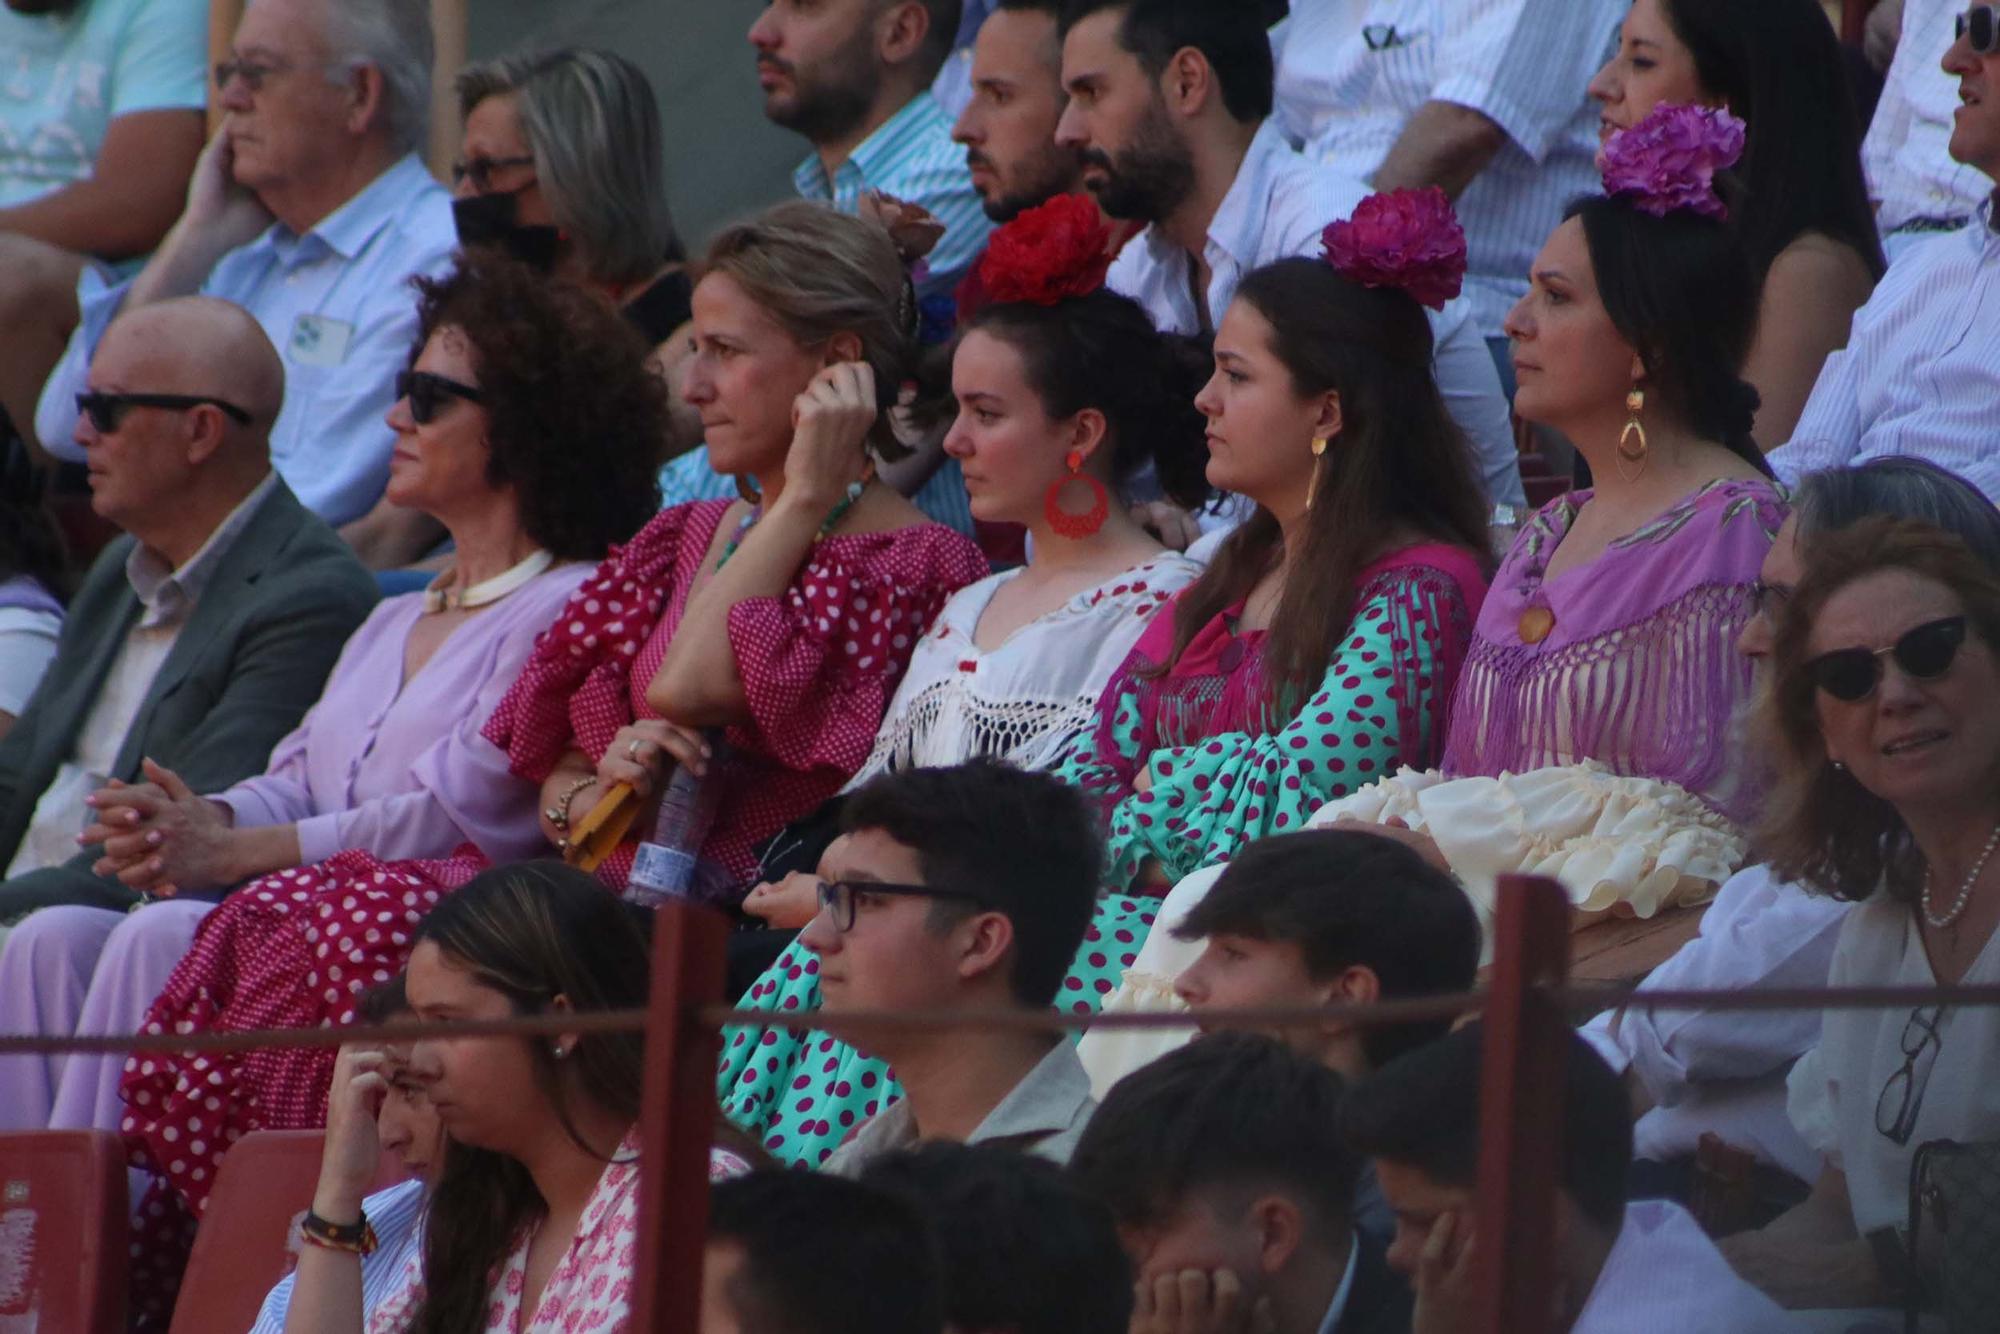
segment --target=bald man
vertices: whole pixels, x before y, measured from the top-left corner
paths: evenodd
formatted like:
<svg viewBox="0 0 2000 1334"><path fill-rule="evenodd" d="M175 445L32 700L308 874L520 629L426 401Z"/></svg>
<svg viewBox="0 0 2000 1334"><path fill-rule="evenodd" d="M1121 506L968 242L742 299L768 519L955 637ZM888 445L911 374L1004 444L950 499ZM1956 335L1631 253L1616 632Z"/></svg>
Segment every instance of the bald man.
<svg viewBox="0 0 2000 1334"><path fill-rule="evenodd" d="M217 791L264 768L270 751L316 700L342 646L376 601L375 583L332 529L306 509L270 466L270 431L285 401L283 364L259 324L237 305L196 296L140 306L111 323L100 343L78 402L77 443L85 457L94 510L125 532L98 559L70 607L54 662L0 748L0 924L51 903L128 907L137 895L90 870L98 850L79 846L89 795L110 781L137 782L147 758L176 772L197 791Z"/></svg>

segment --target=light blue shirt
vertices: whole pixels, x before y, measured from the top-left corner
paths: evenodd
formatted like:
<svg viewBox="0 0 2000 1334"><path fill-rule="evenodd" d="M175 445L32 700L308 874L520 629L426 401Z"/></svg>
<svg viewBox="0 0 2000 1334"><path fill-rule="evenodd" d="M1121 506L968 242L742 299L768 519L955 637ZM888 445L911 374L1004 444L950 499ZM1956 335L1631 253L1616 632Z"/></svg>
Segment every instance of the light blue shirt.
<svg viewBox="0 0 2000 1334"><path fill-rule="evenodd" d="M733 478L713 472L705 444L669 461L659 473L663 509L694 501L736 497L737 489ZM973 520L958 460L946 456L911 500L926 516L965 535L973 535Z"/></svg>
<svg viewBox="0 0 2000 1334"><path fill-rule="evenodd" d="M362 1307L364 1318L401 1287L401 1279L411 1260L420 1254L423 1236L422 1221L426 1197L423 1182L414 1178L371 1195L363 1201L362 1210L376 1234L377 1250L361 1257L362 1285ZM296 1274L288 1274L268 1294L249 1334L282 1334L288 1315Z"/></svg>
<svg viewBox="0 0 2000 1334"><path fill-rule="evenodd" d="M163 109L201 109L205 106L208 4L201 0L86 0L66 14L29 15L0 7L0 208L21 204L91 176L111 121L126 114Z"/></svg>
<svg viewBox="0 0 2000 1334"><path fill-rule="evenodd" d="M951 120L929 91L920 93L852 150L830 180L819 155L811 155L794 170L793 180L800 197L829 203L845 213L857 213L863 193L871 189L926 208L946 229L927 259L925 275L917 285L920 298L951 297L961 279L983 250L992 227L970 178L963 149L951 140Z"/></svg>
<svg viewBox="0 0 2000 1334"><path fill-rule="evenodd" d="M284 405L271 434L271 463L305 505L331 524L343 524L368 512L385 490L394 436L383 419L393 400L393 377L406 363L418 330L412 274L440 275L448 266L457 240L448 196L413 154L406 156L302 236L279 224L220 259L202 286L201 293L239 303L259 322L282 358L286 379ZM36 417L37 436L59 457L81 460L74 395L86 390L89 363L100 338L122 305L128 283L108 288L88 270L79 283L80 323L43 390Z"/></svg>
<svg viewBox="0 0 2000 1334"><path fill-rule="evenodd" d="M1339 1285L1320 1326L1319 1334L1335 1334L1350 1300L1359 1265L1359 1237L1351 1239L1349 1256Z"/></svg>

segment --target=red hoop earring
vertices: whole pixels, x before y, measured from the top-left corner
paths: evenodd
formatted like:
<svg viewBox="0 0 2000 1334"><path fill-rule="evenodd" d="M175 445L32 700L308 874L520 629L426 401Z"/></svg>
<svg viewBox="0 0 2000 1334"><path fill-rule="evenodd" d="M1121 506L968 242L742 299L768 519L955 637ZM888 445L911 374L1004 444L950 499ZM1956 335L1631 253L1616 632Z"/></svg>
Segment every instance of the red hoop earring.
<svg viewBox="0 0 2000 1334"><path fill-rule="evenodd" d="M1065 456L1069 474L1053 482L1045 493L1045 516L1052 530L1061 536L1074 540L1090 537L1101 528L1109 514L1109 497L1106 487L1095 477L1082 472L1083 452L1073 447ZM1092 499L1090 509L1081 513L1070 513L1061 508L1060 499L1063 489L1073 482L1079 482L1089 488Z"/></svg>

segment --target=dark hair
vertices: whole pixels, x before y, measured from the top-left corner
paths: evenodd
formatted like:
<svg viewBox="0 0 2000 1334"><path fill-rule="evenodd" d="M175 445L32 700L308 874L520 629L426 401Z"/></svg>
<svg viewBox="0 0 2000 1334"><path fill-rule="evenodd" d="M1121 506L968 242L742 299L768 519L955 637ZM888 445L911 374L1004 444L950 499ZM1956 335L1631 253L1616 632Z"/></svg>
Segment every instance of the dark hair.
<svg viewBox="0 0 2000 1334"><path fill-rule="evenodd" d="M1248 303L1271 327L1270 346L1300 395L1339 392L1342 424L1338 443L1326 451L1302 550L1287 579L1266 640L1264 662L1275 705L1315 687L1353 619L1359 573L1388 549L1398 533L1413 531L1481 554L1488 552L1487 509L1466 440L1445 409L1433 376L1431 325L1423 309L1405 291L1354 284L1321 260L1298 257L1253 270L1238 285L1234 301ZM1277 518L1261 505L1217 550L1204 574L1176 600L1172 652L1155 670L1167 671L1204 625L1245 597L1284 556Z"/></svg>
<svg viewBox="0 0 2000 1334"><path fill-rule="evenodd" d="M919 0L927 15L928 23L925 41L921 53L923 65L918 68L926 84L933 82L955 48L963 16L963 0Z"/></svg>
<svg viewBox="0 0 2000 1334"><path fill-rule="evenodd" d="M1073 1184L1054 1163L995 1146L938 1142L875 1158L862 1170L861 1181L904 1197L925 1215L942 1251L945 1320L951 1328L966 1331L1014 1330L1026 1334L1105 1334L1126 1329L1133 1305L1132 1274L1108 1207Z"/></svg>
<svg viewBox="0 0 2000 1334"><path fill-rule="evenodd" d="M1801 538L1810 538L1872 517L1891 516L1919 521L1957 536L1990 569L2000 573L2000 511L1979 489L1955 473L1919 456L1890 454L1852 467L1826 469L1800 478L1792 493L1792 505Z"/></svg>
<svg viewBox="0 0 2000 1334"><path fill-rule="evenodd" d="M1755 333L1762 288L1740 240L1725 223L1682 209L1654 217L1622 197L1587 196L1570 203L1564 218L1580 218L1599 295L1613 327L1638 355L1648 374L1645 390L1677 414L1699 438L1718 442L1768 477L1772 470L1751 435L1760 396L1741 376Z"/></svg>
<svg viewBox="0 0 2000 1334"><path fill-rule="evenodd" d="M1251 125L1273 114L1275 71L1268 33L1252 16L1245 16L1242 0L1070 0L1061 20L1063 33L1090 15L1109 10L1124 10L1117 37L1122 48L1133 55L1149 76L1157 80L1177 53L1190 47L1199 52L1215 73L1226 109L1235 120Z"/></svg>
<svg viewBox="0 0 2000 1334"><path fill-rule="evenodd" d="M1238 854L1172 935L1187 942L1222 933L1298 945L1311 978L1327 981L1351 966L1367 967L1378 976L1383 1000L1466 992L1475 982L1481 943L1477 914L1457 881L1399 842L1364 830L1310 829L1253 841ZM1369 1026L1361 1031L1361 1043L1370 1065L1378 1067L1408 1049L1448 1033L1451 1020Z"/></svg>
<svg viewBox="0 0 2000 1334"><path fill-rule="evenodd" d="M998 0L994 7L995 11L1014 12L1030 12L1046 14L1060 23L1066 6L1066 0Z"/></svg>
<svg viewBox="0 0 2000 1334"><path fill-rule="evenodd" d="M67 591L68 560L62 536L42 497L43 473L35 467L27 446L16 434L4 407L0 407L0 584L16 577L30 578L55 597L62 598Z"/></svg>
<svg viewBox="0 0 2000 1334"><path fill-rule="evenodd" d="M418 926L412 946L429 941L484 985L504 995L518 1015L541 1014L559 994L581 1013L644 1008L650 972L645 938L632 910L587 873L550 860L490 868L439 901ZM424 1244L424 1301L411 1326L419 1334L455 1334L483 1328L490 1277L524 1228L540 1214L544 1203L525 1167L513 1157L448 1138L431 1202ZM638 1119L644 1038L636 1032L581 1034L563 1062L580 1084L582 1096L622 1118ZM525 1039L540 1095L550 1101L572 1140L589 1150L575 1129L555 1060L544 1041Z"/></svg>
<svg viewBox="0 0 2000 1334"><path fill-rule="evenodd" d="M406 977L400 973L389 980L370 987L356 998L354 1005L356 1016L360 1022L371 1025L383 1024L396 1015L408 1013L410 1009L406 991Z"/></svg>
<svg viewBox="0 0 2000 1334"><path fill-rule="evenodd" d="M1071 1159L1070 1170L1083 1187L1106 1202L1121 1226L1148 1227L1170 1216L1194 1191L1284 1190L1320 1223L1320 1235L1344 1232L1352 1223L1353 1200L1360 1164L1338 1133L1344 1085L1339 1075L1268 1036L1231 1031L1205 1036L1126 1076L1113 1087L1088 1123Z"/></svg>
<svg viewBox="0 0 2000 1334"><path fill-rule="evenodd" d="M1051 1005L1088 926L1094 907L1102 850L1093 822L1078 791L1049 775L1023 771L988 758L960 765L884 773L849 796L841 812L842 831L877 830L917 852L926 883L965 891L976 896L976 907L942 900L932 904L930 920L936 930L979 910L999 911L1011 919L1014 935L1010 981L1014 997L1025 1006Z"/></svg>
<svg viewBox="0 0 2000 1334"><path fill-rule="evenodd" d="M984 306L965 326L1003 340L1021 357L1026 377L1050 419L1062 420L1093 407L1106 417L1115 479L1124 480L1151 461L1169 497L1186 509L1198 508L1211 494L1206 479L1205 419L1192 404L1208 374L1206 346L1197 341L1157 332L1143 308L1129 298L1101 287L1088 295L1048 305L1020 302Z"/></svg>
<svg viewBox="0 0 2000 1334"><path fill-rule="evenodd" d="M1344 1115L1347 1142L1360 1154L1418 1170L1441 1186L1469 1189L1476 1187L1480 1134L1480 1093L1483 1023L1475 1020L1438 1040L1403 1055L1358 1084L1349 1092ZM1616 1229L1623 1215L1633 1139L1629 1101L1619 1079L1596 1052L1574 1032L1566 1031L1560 1146L1560 1184L1588 1219L1602 1227Z"/></svg>
<svg viewBox="0 0 2000 1334"><path fill-rule="evenodd" d="M1731 217L1756 273L1761 276L1780 252L1803 233L1815 230L1856 249L1876 279L1887 270L1860 162L1861 128L1836 34L1816 0L1662 0L1667 24L1692 55L1700 85L1747 124L1745 152L1734 173L1744 189Z"/></svg>
<svg viewBox="0 0 2000 1334"><path fill-rule="evenodd" d="M652 349L606 301L568 282L550 278L505 255L479 248L462 252L454 271L439 279L417 276L419 331L409 360L413 366L429 337L445 326L460 331L470 345L487 418L489 482L513 486L526 534L561 560L601 559L610 545L626 540L660 509L658 474L669 428L666 384L647 362Z"/></svg>
<svg viewBox="0 0 2000 1334"><path fill-rule="evenodd" d="M1943 585L1962 603L1969 630L1993 653L2000 653L2000 570L1978 557L1960 537L1918 521L1882 516L1816 535L1805 543L1805 573L1778 624L1772 655L1772 692L1767 719L1779 753L1778 778L1767 801L1760 841L1769 862L1781 877L1810 885L1837 898L1859 901L1880 890L1899 902L1917 904L1926 864L1901 812L1828 760L1816 710L1814 680L1806 668L1810 630L1827 601L1845 586L1874 573L1898 569Z"/></svg>
<svg viewBox="0 0 2000 1334"><path fill-rule="evenodd" d="M941 1269L934 1237L915 1205L886 1191L837 1176L772 1169L716 1184L710 1196L709 1243L730 1242L743 1248L743 1266L726 1290L743 1334L938 1334L943 1320Z"/></svg>

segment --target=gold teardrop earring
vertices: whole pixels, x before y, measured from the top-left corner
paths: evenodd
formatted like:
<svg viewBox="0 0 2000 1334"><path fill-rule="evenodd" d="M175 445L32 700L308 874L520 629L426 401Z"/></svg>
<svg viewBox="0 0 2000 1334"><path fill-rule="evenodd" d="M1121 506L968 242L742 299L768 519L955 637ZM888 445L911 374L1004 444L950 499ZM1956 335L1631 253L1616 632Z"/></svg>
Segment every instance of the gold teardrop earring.
<svg viewBox="0 0 2000 1334"><path fill-rule="evenodd" d="M1328 443L1328 436L1315 436L1311 443L1311 451L1314 461L1305 506L1308 511L1312 508L1319 481L1321 465Z"/></svg>
<svg viewBox="0 0 2000 1334"><path fill-rule="evenodd" d="M1617 443L1618 466L1621 477L1628 482L1636 481L1644 472L1649 450L1646 434L1640 417L1645 405L1644 391L1635 385L1627 394L1626 400L1629 416ZM1637 440L1636 447L1629 443L1636 434ZM1625 466L1629 463L1635 465L1629 472Z"/></svg>

